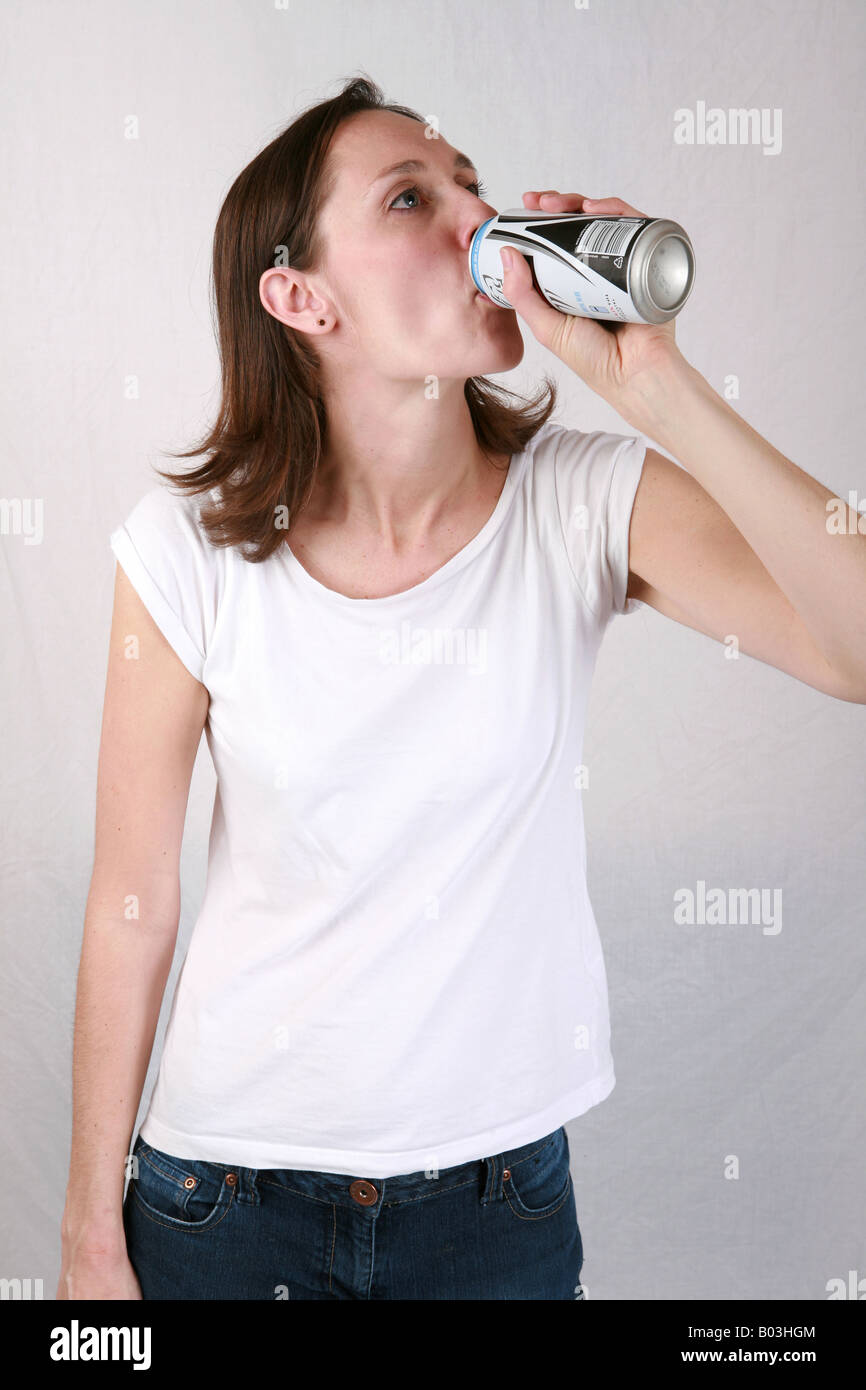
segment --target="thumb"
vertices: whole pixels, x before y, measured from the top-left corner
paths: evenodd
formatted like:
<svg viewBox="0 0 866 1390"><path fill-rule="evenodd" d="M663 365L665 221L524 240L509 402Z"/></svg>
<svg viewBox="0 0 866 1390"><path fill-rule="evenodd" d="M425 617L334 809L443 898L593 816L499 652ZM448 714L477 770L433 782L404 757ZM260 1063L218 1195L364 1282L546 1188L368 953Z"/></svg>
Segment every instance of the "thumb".
<svg viewBox="0 0 866 1390"><path fill-rule="evenodd" d="M529 326L537 340L550 349L561 337L563 315L549 304L535 288L531 269L525 257L514 248L504 246L500 252L503 269L502 289L505 296Z"/></svg>

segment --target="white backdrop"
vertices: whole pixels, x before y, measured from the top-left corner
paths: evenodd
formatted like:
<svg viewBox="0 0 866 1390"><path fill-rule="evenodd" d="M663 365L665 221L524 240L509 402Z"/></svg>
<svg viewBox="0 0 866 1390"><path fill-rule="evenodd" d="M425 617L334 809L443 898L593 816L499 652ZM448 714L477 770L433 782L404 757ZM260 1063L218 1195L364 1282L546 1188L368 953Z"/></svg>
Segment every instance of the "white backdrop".
<svg viewBox="0 0 866 1390"><path fill-rule="evenodd" d="M2 499L42 500L43 525L34 545L4 521L2 541L4 849L0 863L4 920L1 1277L42 1278L47 1299L55 1294L69 1140L74 986L92 859L96 767L114 572L107 536L167 464L160 450L188 446L217 403L218 366L208 303L209 247L221 198L242 166L302 108L363 71L396 100L438 119L442 134L476 161L494 207L519 206L523 189L551 187L625 201L683 224L696 247L697 283L676 330L682 352L731 403L774 445L839 495L866 494L863 316L864 6L857 0L588 0L442 0L434 6L411 0L147 0L29 1L2 14L2 318ZM585 744L589 884L608 964L617 1086L609 1099L568 1125L589 1297L600 1299L827 1299L829 1280L866 1274L864 1239L864 851L864 707L839 702L644 608L611 627L597 667ZM782 893L782 928L675 924L674 893L699 884ZM503 379L524 391L547 369L562 383L558 419L575 428L635 432L531 337L523 364ZM203 888L214 776L203 740L193 782L183 858L183 919L171 990ZM769 139L677 144L679 110L756 108Z"/></svg>

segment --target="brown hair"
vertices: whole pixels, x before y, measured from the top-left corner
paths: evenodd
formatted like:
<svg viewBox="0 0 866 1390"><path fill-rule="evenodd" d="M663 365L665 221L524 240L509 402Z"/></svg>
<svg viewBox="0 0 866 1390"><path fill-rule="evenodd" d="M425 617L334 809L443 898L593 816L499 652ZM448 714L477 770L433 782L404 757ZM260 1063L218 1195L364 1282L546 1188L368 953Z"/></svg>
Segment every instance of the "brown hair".
<svg viewBox="0 0 866 1390"><path fill-rule="evenodd" d="M326 429L325 403L321 392L319 360L307 336L279 322L263 307L259 295L259 278L271 265L285 263L304 271L318 264L317 213L333 187L334 174L327 161L330 142L341 121L362 110L388 110L426 123L420 114L402 105L386 104L379 86L364 76L346 80L339 95L307 108L243 169L231 186L218 215L213 242L213 284L222 380L221 401L216 421L199 444L185 451L162 451L170 457L187 458L209 453L202 465L180 474L156 468L158 474L191 494L220 489L199 514L210 544L250 546L244 559L265 561L282 543L281 530L274 523L278 506L291 521L310 497ZM557 387L548 377L536 396L524 402L484 376L468 378L463 386L479 446L497 453L522 451L555 408Z"/></svg>

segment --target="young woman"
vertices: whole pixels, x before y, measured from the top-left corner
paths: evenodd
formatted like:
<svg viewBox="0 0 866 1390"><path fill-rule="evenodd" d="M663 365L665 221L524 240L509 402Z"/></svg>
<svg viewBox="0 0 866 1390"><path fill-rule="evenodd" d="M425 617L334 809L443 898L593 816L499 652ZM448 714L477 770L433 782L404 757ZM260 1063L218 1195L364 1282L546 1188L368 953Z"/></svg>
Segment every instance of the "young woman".
<svg viewBox="0 0 866 1390"><path fill-rule="evenodd" d="M866 702L866 540L827 528L828 492L743 423L677 351L673 326L602 325L560 314L541 300L519 255L503 282L514 313L476 295L466 259L473 232L492 212L469 159L364 79L290 124L236 179L220 212L213 254L224 390L217 424L195 450L206 462L151 489L110 537L118 563L98 783L97 837L78 988L72 1148L58 1298L571 1299L581 1296L582 1251L564 1126L613 1090L605 964L587 891L579 771L590 676L609 621L644 603L842 700ZM124 1202L124 1170L179 922L179 858L189 781L203 728L217 775L206 891L174 998L157 1083L133 1152L132 1177ZM554 385L522 404L482 376L515 367L524 353L518 313L537 338L635 426L682 460L682 469L637 438L553 424ZM620 200L530 192L527 208L635 212Z"/></svg>

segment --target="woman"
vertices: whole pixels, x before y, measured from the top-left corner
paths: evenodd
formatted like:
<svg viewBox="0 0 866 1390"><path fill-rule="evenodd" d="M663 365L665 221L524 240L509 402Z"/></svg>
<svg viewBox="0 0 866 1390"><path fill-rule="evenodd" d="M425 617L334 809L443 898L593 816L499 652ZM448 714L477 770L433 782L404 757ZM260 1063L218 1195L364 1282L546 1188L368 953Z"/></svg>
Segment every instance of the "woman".
<svg viewBox="0 0 866 1390"><path fill-rule="evenodd" d="M99 774L96 850L78 987L73 1137L58 1298L560 1299L581 1297L582 1251L564 1126L613 1090L605 966L586 885L580 774L584 716L594 662L608 621L643 602L843 700L866 701L866 541L830 533L826 491L748 427L678 353L673 324L600 326L548 307L519 255L503 280L515 314L476 296L466 264L472 232L493 213L468 159L364 79L298 117L235 180L218 219L213 260L224 384L219 420L197 449L208 461L147 493L111 538L118 564ZM125 1203L124 1169L178 927L180 844L191 772L203 727L218 775L206 890L173 1003L157 1084L134 1149ZM679 457L683 469L635 438L553 424L554 386L521 405L481 375L514 368L524 353L518 320L632 424ZM635 212L620 200L530 192L527 208Z"/></svg>

